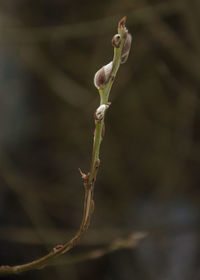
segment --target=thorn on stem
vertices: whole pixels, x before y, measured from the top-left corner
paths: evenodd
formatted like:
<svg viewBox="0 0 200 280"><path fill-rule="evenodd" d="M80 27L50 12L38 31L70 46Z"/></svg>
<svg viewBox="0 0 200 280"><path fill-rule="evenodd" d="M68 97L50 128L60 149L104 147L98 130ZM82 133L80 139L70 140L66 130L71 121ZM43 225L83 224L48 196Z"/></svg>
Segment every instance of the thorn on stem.
<svg viewBox="0 0 200 280"><path fill-rule="evenodd" d="M63 246L62 244L57 244L59 245L56 245L53 249L54 252L64 247Z"/></svg>
<svg viewBox="0 0 200 280"><path fill-rule="evenodd" d="M80 168L78 169L81 175L82 179L86 181L88 179L89 175L89 173L86 174L83 172L82 171Z"/></svg>

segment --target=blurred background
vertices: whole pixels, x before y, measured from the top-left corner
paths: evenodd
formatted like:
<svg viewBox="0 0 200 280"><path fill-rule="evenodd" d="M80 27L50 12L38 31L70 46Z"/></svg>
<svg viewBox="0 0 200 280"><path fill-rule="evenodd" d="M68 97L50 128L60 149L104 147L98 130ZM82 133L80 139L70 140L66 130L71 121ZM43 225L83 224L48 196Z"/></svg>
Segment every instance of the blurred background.
<svg viewBox="0 0 200 280"><path fill-rule="evenodd" d="M132 49L127 63L121 66L110 97L112 104L106 116L106 132L101 151L101 164L95 188L95 210L88 232L77 247L60 259L58 264L45 269L3 279L61 279L80 280L86 279L119 280L196 280L200 279L200 222L199 218L200 202L200 118L199 97L200 75L200 0L128 0L86 1L9 0L0 2L0 264L20 264L44 255L56 245L61 244L70 239L78 228L81 220L84 190L78 169L89 171L94 126L93 114L99 103L98 93L93 84L93 76L99 68L112 60L113 52L110 39L116 32L118 20L127 14L127 26L133 37ZM131 234L136 240L143 233L148 234L139 242L133 242L121 249L108 253L107 249L122 238L126 240Z"/></svg>

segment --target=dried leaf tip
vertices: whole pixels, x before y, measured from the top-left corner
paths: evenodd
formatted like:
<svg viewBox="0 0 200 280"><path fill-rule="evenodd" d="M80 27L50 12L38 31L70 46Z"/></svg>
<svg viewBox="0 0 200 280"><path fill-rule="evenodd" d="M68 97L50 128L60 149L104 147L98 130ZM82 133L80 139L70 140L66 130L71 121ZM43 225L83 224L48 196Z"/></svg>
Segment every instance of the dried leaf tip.
<svg viewBox="0 0 200 280"><path fill-rule="evenodd" d="M125 16L119 21L118 25L118 29L124 28L125 26L126 21L127 17Z"/></svg>
<svg viewBox="0 0 200 280"><path fill-rule="evenodd" d="M113 61L111 61L111 62L104 66L99 70L96 73L94 77L94 84L95 86L98 90L104 86L108 81L110 77L113 65Z"/></svg>

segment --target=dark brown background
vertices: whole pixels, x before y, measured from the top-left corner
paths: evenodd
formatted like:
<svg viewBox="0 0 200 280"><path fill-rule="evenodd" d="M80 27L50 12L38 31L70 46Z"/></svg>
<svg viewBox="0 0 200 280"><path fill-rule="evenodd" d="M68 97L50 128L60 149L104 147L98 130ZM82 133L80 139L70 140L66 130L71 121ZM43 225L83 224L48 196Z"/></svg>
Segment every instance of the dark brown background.
<svg viewBox="0 0 200 280"><path fill-rule="evenodd" d="M95 189L95 211L88 233L77 248L73 249L67 256L67 260L105 246L120 237L126 237L133 232L144 231L149 234L136 248L117 251L96 260L82 262L70 265L60 265L4 279L66 279L75 280L84 279L127 280L131 279L144 280L198 280L200 276L199 263L200 139L200 120L199 97L200 73L200 0L174 0L168 1L148 0L72 1L60 0L52 1L42 0L38 1L18 0L16 1L0 1L0 222L0 264L19 264L43 255L55 245L68 240L79 226L83 201L83 188L78 168L88 171L91 155L93 128L93 113L98 105L98 93L93 84L94 74L101 66L111 61L113 54L111 39L116 32L117 21L123 16L128 15L127 26L133 37L133 44L129 59L120 69L111 94L112 104L106 117L106 132L101 151L101 165Z"/></svg>

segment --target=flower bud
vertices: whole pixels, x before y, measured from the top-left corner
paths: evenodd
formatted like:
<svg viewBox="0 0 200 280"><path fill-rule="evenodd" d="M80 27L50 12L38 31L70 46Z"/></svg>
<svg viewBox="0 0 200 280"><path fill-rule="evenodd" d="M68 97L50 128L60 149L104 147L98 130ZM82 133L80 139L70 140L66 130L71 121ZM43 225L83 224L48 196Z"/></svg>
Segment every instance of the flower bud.
<svg viewBox="0 0 200 280"><path fill-rule="evenodd" d="M115 34L112 39L112 45L117 48L119 48L121 43L121 38L120 34Z"/></svg>
<svg viewBox="0 0 200 280"><path fill-rule="evenodd" d="M100 120L99 121L103 119L106 111L108 109L109 105L107 104L103 104L101 105L97 108L97 109L95 113L95 116L96 120Z"/></svg>
<svg viewBox="0 0 200 280"><path fill-rule="evenodd" d="M109 63L101 68L101 69L97 71L94 77L94 84L97 89L99 89L103 87L108 81L110 77L113 65L113 62L111 62Z"/></svg>
<svg viewBox="0 0 200 280"><path fill-rule="evenodd" d="M124 44L121 55L121 64L125 63L127 61L129 54L131 46L132 38L131 34L129 33L128 32L124 43Z"/></svg>

